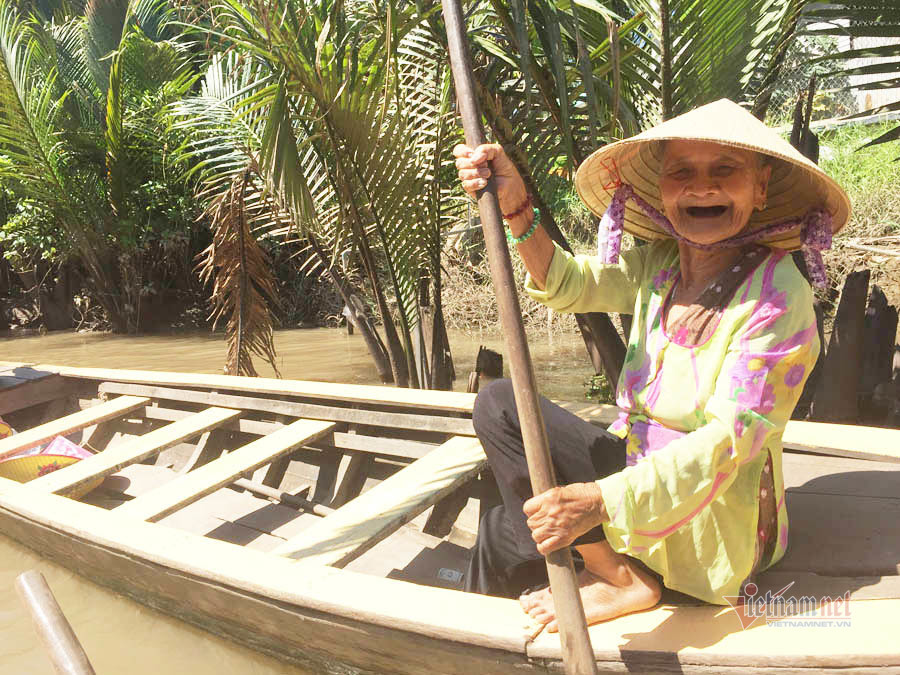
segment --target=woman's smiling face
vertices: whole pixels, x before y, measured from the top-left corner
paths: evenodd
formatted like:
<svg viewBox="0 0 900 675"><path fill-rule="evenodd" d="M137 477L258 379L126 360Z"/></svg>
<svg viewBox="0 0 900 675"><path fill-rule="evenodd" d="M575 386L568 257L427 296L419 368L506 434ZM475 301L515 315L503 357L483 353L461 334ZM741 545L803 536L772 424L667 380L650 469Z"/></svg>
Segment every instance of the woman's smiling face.
<svg viewBox="0 0 900 675"><path fill-rule="evenodd" d="M665 143L660 181L660 189L664 212L679 235L697 244L712 244L739 234L746 226L755 208L764 208L766 200L766 190L772 166L762 164L762 156L755 152L704 141L670 140Z"/></svg>

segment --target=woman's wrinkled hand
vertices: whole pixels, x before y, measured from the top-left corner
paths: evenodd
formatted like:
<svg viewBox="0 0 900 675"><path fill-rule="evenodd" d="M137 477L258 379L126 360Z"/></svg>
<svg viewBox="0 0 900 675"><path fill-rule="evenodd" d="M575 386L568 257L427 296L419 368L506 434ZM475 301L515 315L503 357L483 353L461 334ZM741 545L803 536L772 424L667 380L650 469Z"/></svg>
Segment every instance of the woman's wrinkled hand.
<svg viewBox="0 0 900 675"><path fill-rule="evenodd" d="M524 203L527 197L527 191L523 180L512 162L499 144L483 144L473 149L460 143L453 148L459 178L465 191L474 197L478 191L484 188L493 171L501 210L505 213L513 212Z"/></svg>
<svg viewBox="0 0 900 675"><path fill-rule="evenodd" d="M578 537L604 522L608 519L599 487L596 483L576 483L551 489L526 501L523 507L532 536L537 545L538 551L543 555L568 546Z"/></svg>

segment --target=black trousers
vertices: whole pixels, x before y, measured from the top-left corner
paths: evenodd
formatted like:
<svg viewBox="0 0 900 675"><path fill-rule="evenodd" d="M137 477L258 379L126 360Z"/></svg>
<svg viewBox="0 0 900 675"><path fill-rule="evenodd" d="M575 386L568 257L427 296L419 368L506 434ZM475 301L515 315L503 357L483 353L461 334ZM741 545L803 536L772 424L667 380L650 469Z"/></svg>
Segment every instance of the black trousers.
<svg viewBox="0 0 900 675"><path fill-rule="evenodd" d="M532 494L514 396L510 380L503 379L492 382L479 393L473 409L473 424L498 485L503 503L485 513L481 520L475 549L466 578L466 591L512 598L518 597L524 590L547 584L545 560L538 552L526 522L522 506ZM551 455L559 485L587 482L616 473L625 467L625 442L601 428L579 418L542 397L540 403L547 431ZM575 545L592 543L605 539L602 527L598 527L577 538Z"/></svg>

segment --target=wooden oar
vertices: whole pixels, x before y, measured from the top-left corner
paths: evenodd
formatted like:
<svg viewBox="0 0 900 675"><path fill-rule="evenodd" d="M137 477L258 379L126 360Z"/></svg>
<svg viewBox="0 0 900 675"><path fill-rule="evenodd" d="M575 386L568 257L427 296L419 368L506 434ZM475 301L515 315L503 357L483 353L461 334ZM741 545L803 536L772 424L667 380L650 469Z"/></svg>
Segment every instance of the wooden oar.
<svg viewBox="0 0 900 675"><path fill-rule="evenodd" d="M46 649L55 671L61 675L96 675L88 659L70 624L63 613L43 575L34 569L18 575L15 582L16 590L31 615L34 627Z"/></svg>
<svg viewBox="0 0 900 675"><path fill-rule="evenodd" d="M504 232L493 176L478 196L478 204L509 362L511 375L533 492L539 494L557 486L552 464L516 288ZM549 579L561 636L563 656L567 672L571 675L587 675L597 672L570 550L566 548L546 555ZM473 148L486 142L475 95L462 11L458 0L442 0L452 71L467 144Z"/></svg>

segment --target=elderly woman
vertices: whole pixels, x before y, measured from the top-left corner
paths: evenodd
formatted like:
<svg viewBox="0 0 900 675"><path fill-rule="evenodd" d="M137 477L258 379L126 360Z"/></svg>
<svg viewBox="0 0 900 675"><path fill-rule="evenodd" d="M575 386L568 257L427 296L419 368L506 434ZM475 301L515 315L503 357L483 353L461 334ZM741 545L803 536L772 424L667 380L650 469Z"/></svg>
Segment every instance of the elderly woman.
<svg viewBox="0 0 900 675"><path fill-rule="evenodd" d="M509 233L528 269L525 287L530 296L558 311L630 313L634 318L616 399L622 413L606 432L543 400L542 404L556 472L562 486L531 498L515 404L508 380L493 382L477 397L473 419L499 487L503 504L484 514L467 583L471 591L511 597L547 582L541 555L573 543L583 564L579 579L588 622L597 622L657 605L663 585L712 603L725 604L725 596L738 596L744 583L785 555L788 528L782 472L782 433L820 350L810 286L785 251L803 247L811 279L824 282L819 252L849 217L849 201L839 186L771 130L734 103L723 99L668 121L637 136L602 148L582 163L575 180L580 197L594 213L603 214L600 257L573 256L558 248L535 220L522 179L499 145L455 148L456 162L463 188L472 193L484 187L492 169ZM525 593L519 598L526 612L555 631L554 607L548 589ZM622 228L652 243L618 254Z"/></svg>

